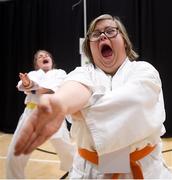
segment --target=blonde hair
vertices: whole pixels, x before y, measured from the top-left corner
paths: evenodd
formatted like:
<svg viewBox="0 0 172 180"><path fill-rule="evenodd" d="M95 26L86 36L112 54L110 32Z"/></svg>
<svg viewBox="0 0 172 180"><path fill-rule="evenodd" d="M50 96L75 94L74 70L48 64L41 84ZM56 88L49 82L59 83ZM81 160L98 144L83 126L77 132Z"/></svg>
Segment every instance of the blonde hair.
<svg viewBox="0 0 172 180"><path fill-rule="evenodd" d="M133 47L131 42L128 36L126 29L120 20L119 17L112 17L111 15L107 14L103 14L96 18L90 23L89 28L87 32L87 34L83 43L83 45L82 47L85 54L92 63L94 64L90 47L90 42L88 36L89 34L93 32L95 28L97 23L102 20L111 20L115 22L120 33L121 33L124 40L125 45L126 53L128 57L131 61L137 59L139 57L137 53L133 50Z"/></svg>

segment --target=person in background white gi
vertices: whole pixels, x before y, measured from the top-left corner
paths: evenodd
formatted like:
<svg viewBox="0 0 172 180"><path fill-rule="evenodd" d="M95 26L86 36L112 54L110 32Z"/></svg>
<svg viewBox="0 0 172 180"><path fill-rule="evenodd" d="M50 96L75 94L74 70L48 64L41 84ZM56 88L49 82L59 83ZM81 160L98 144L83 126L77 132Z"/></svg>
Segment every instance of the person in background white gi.
<svg viewBox="0 0 172 180"><path fill-rule="evenodd" d="M18 156L18 157L14 155L14 146L16 142L17 137L22 129L24 124L28 119L29 114L35 109L39 100L40 95L46 93L53 93L59 86L66 77L66 72L61 69L55 69L55 63L51 54L44 50L38 50L34 56L34 66L35 70L28 73L19 73L20 80L17 86L18 90L25 92L26 96L25 101L26 106L19 120L17 127L13 136L10 144L8 148L8 151L6 165L6 175L7 179L24 179L25 175L24 171L28 161L31 154ZM58 154L60 161L60 169L65 171L69 171L72 165L73 157L75 150L75 146L71 143L69 132L66 125L66 121L64 121L59 131L54 134L51 138L50 141L54 147L57 154ZM69 114L66 119L71 121Z"/></svg>
<svg viewBox="0 0 172 180"><path fill-rule="evenodd" d="M73 136L76 140L78 148L78 152L75 157L72 169L69 176L70 179L102 179L106 178L139 179L172 179L172 174L166 166L162 157L161 135L165 134L165 128L163 124L165 120L165 113L162 88L160 77L158 72L150 63L142 61L136 61L138 55L133 49L125 28L119 18L104 14L94 19L90 24L87 35L83 44L83 50L92 63L84 67L78 67L67 75L68 76L55 94L49 95L43 95L40 101L39 108L35 110L18 138L15 148L15 154L17 155L30 153L47 139L59 128L66 114L71 114L74 118L72 129Z"/></svg>

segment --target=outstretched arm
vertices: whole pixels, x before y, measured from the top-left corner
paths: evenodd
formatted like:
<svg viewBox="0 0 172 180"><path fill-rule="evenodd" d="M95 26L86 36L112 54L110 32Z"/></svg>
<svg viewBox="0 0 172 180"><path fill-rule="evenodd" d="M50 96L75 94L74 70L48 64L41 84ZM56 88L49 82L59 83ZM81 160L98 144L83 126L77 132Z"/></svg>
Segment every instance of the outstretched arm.
<svg viewBox="0 0 172 180"><path fill-rule="evenodd" d="M28 77L30 76L26 73L19 73L19 77L22 83L23 88L24 86L24 91L29 92L27 93L31 93L31 89L35 86L35 82ZM42 87L37 84L37 89L35 93L39 95L42 94L51 93L55 92L51 90L52 89ZM17 84L17 87L19 90L18 86Z"/></svg>
<svg viewBox="0 0 172 180"><path fill-rule="evenodd" d="M60 88L58 90L55 94L43 95L42 96L40 100L40 104L38 106L28 118L29 118L26 122L19 135L15 148L15 155L26 154L30 153L31 152L36 148L43 143L59 129L64 119L65 115L70 114L76 113L77 111L81 110L88 101L88 100L91 95L91 93L89 89L85 86L77 82L73 81L68 81Z"/></svg>

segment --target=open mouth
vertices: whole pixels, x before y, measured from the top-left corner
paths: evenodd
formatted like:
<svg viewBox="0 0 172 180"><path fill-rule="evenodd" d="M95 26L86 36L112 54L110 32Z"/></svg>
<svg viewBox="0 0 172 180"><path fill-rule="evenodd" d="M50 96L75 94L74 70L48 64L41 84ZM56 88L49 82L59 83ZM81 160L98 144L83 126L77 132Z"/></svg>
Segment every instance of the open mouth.
<svg viewBox="0 0 172 180"><path fill-rule="evenodd" d="M43 62L43 64L46 64L50 62L46 59L44 59Z"/></svg>
<svg viewBox="0 0 172 180"><path fill-rule="evenodd" d="M112 56L113 50L112 52L112 48L108 45L103 45L101 49L101 53L103 57L108 57Z"/></svg>

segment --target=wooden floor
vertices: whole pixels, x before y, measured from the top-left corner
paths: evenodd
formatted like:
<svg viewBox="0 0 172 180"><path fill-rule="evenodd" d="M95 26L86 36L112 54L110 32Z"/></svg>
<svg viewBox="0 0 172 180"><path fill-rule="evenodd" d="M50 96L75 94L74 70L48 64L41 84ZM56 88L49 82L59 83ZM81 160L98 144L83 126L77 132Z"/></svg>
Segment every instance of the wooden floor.
<svg viewBox="0 0 172 180"><path fill-rule="evenodd" d="M35 150L32 154L30 159L26 168L26 178L29 179L58 179L62 177L66 172L60 170L59 167L59 160L58 155L51 154L46 152L38 151L40 150ZM6 170L5 165L7 149L9 144L12 137L12 134L7 134L0 132L0 179L5 179L5 174ZM168 151L168 150L172 149L172 138L164 138L163 141L163 150L164 152L163 155L167 165L171 170L172 168L172 151ZM47 141L46 143L41 146L40 145L40 149L45 150L50 152L54 152L53 146Z"/></svg>
<svg viewBox="0 0 172 180"><path fill-rule="evenodd" d="M40 150L35 150L32 154L30 159L26 168L26 178L29 179L42 179L40 180L47 179L58 179L63 176L66 172L60 170L59 167L59 159L57 155L51 154L46 152L38 151ZM5 165L6 157L8 146L12 137L12 134L5 134L1 132L0 133L0 179L5 179L5 174L6 170ZM46 143L41 146L40 147L41 150L45 150L51 152L55 152L53 147L48 140Z"/></svg>

